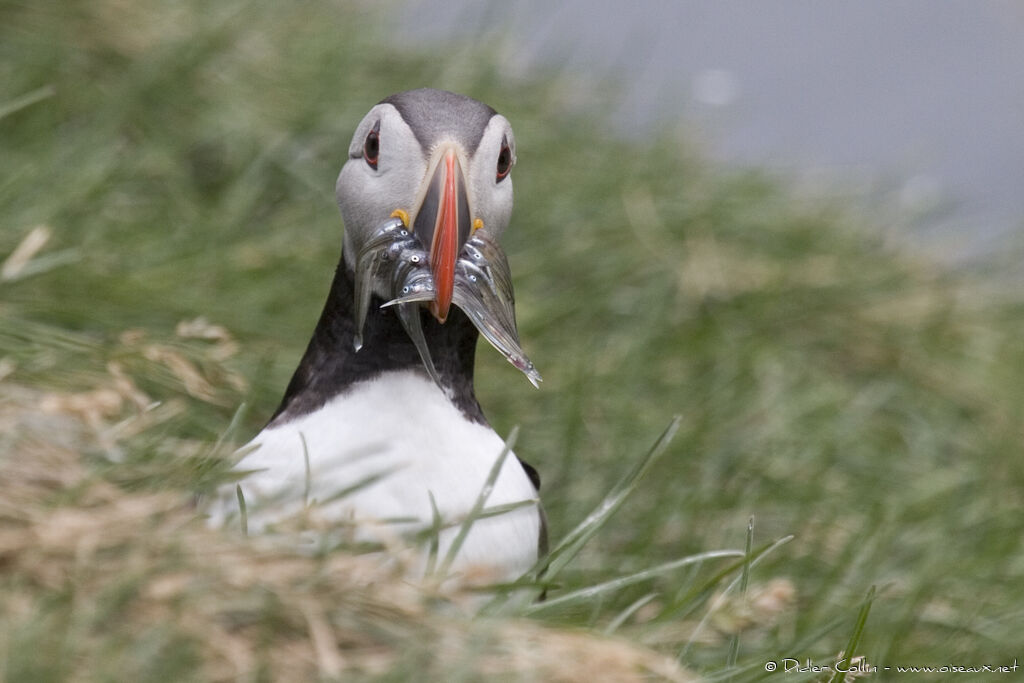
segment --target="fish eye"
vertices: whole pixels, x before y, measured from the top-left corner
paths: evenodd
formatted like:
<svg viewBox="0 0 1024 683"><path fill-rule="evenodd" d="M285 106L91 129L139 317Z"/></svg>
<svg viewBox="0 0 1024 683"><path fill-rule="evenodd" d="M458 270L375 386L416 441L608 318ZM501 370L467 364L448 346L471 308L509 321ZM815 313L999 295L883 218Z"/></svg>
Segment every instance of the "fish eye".
<svg viewBox="0 0 1024 683"><path fill-rule="evenodd" d="M378 165L380 146L379 133L380 123L378 120L368 134L363 146L363 155L364 159L369 166L376 170Z"/></svg>

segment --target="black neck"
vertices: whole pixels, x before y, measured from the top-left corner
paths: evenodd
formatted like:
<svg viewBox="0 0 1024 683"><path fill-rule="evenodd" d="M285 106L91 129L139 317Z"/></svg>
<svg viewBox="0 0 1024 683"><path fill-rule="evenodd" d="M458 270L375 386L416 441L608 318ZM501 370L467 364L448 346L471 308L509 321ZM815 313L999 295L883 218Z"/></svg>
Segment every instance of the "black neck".
<svg viewBox="0 0 1024 683"><path fill-rule="evenodd" d="M289 384L281 403L270 422L279 424L314 411L358 382L371 379L388 371L409 369L426 374L421 358L393 310L379 308L383 301L375 295L371 302L363 332L363 347L356 353L353 344L355 328L353 273L341 258L322 314L304 355ZM423 309L421 313L424 335L437 371L454 404L472 421L486 423L473 391L474 358L478 332L463 312L452 306L448 320L443 325ZM415 410L415 406L394 406L398 408Z"/></svg>

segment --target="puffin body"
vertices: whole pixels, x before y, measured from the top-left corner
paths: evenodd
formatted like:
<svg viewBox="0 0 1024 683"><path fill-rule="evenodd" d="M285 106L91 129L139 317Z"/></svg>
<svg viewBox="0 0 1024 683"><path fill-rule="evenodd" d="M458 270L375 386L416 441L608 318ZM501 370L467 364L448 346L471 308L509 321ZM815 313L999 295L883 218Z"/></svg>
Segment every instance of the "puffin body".
<svg viewBox="0 0 1024 683"><path fill-rule="evenodd" d="M444 557L458 531L456 524L470 512L505 444L490 427L467 418L422 371L396 370L356 384L315 411L264 429L251 443L258 448L242 462L246 469L258 469L241 484L250 507L249 528L264 528L277 519L299 513L307 501L316 501L320 518L352 521L359 540L386 540L395 534L429 528L435 504L441 519L450 523L439 535L439 557ZM541 526L537 504L474 521L452 568L486 581L515 580L537 561ZM488 507L536 500L537 492L521 464L513 457L506 457L487 503ZM397 424L393 413L380 406L415 405L412 417ZM307 492L304 450L309 456L310 482ZM276 501L268 509L252 501ZM355 490L332 501L332 497L355 486Z"/></svg>
<svg viewBox="0 0 1024 683"><path fill-rule="evenodd" d="M268 425L251 441L236 468L250 473L241 482L249 530L262 531L315 505L316 515L353 531L357 540L387 541L397 534L439 528L437 556L443 558L475 505L506 444L488 425L473 391L474 355L480 332L535 384L540 379L518 345L508 264L497 241L509 220L512 198L510 170L515 161L514 141L508 121L485 104L454 93L425 89L395 94L371 109L357 129L335 189L346 228L342 255L321 318L281 403ZM533 567L547 542L535 470L508 454L485 501L485 514L474 520L451 566L453 571L487 581L512 581ZM214 521L222 521L237 510L233 491L224 493L210 510Z"/></svg>

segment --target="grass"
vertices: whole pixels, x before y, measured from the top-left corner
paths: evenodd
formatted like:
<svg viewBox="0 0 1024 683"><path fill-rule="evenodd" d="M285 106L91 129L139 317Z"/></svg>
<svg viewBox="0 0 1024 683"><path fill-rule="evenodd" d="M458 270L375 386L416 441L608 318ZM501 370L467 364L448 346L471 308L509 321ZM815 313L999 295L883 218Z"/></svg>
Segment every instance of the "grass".
<svg viewBox="0 0 1024 683"><path fill-rule="evenodd" d="M0 634L0 655L6 680L304 679L345 675L388 680L510 677L579 680L616 672L683 677L670 661L711 679L757 680L769 659L833 661L845 647L877 666L1013 664L1024 625L1024 457L1024 296L992 272L954 272L887 243L879 226L833 202L801 200L763 173L722 171L705 162L685 135L667 129L633 141L610 139L599 112L613 88L584 94L559 72L525 82L503 76L501 37L459 48L446 59L404 48L380 10L321 2L67 2L57 7L0 1L0 293ZM420 594L391 579L361 584L362 559L341 552L310 559L204 530L187 503L224 479L223 456L254 434L273 409L315 323L339 252L341 229L332 189L354 125L371 105L391 92L424 85L453 89L485 100L510 118L517 132L516 209L505 242L515 278L521 338L546 381L538 392L486 346L479 348L478 395L499 434L521 427L516 451L540 470L555 548L633 472L674 415L681 415L674 437L621 504L555 574L548 606L472 621L447 608L458 596Z"/></svg>

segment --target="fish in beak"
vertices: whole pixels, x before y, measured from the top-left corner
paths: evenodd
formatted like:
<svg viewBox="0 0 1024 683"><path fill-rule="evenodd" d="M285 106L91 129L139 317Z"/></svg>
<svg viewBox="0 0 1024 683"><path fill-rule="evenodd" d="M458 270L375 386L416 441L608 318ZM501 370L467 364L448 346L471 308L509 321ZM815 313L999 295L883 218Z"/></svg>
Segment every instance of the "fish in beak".
<svg viewBox="0 0 1024 683"><path fill-rule="evenodd" d="M458 146L446 143L434 153L420 192L414 217L399 209L378 227L360 249L356 259L356 331L355 342L357 351L362 346L362 329L375 285L392 295L383 307L397 307L399 319L418 351L428 373L438 385L442 384L431 359L419 316L419 306L425 306L440 323L446 322L453 304L462 310L482 335L537 387L542 378L520 347L516 325L511 276L506 256L498 243L482 227L482 220L473 221Z"/></svg>

